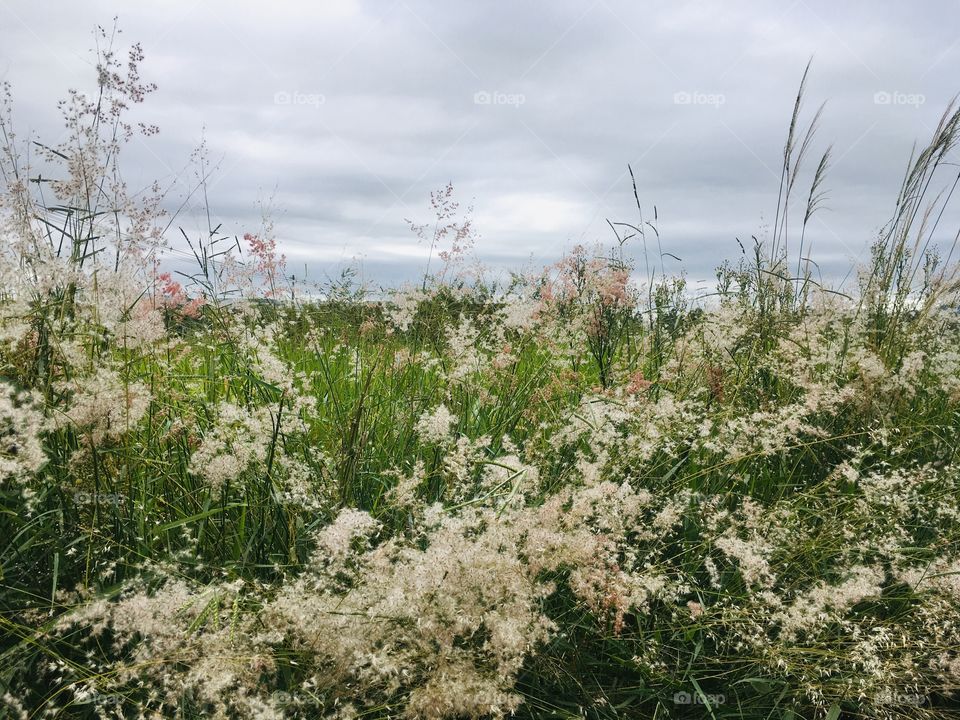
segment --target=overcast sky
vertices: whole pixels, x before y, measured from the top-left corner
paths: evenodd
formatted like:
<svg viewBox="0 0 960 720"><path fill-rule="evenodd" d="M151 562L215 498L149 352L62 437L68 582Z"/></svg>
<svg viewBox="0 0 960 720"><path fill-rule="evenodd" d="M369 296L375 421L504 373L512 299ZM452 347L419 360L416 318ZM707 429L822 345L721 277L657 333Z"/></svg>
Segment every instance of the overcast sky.
<svg viewBox="0 0 960 720"><path fill-rule="evenodd" d="M429 192L452 180L461 201L475 205L479 255L493 266L529 266L551 261L572 245L613 239L605 219L635 221L637 216L626 164L633 165L645 214L656 206L664 249L680 257L693 280L710 280L714 265L739 253L735 237L762 236L775 211L780 155L796 89L806 61L813 56L806 107L808 116L826 100L818 148L834 145L828 205L809 227L814 256L830 276L842 276L888 218L913 142L927 140L945 106L960 88L960 6L955 2L724 2L423 2L419 0L279 2L56 3L0 0L0 76L13 83L17 126L50 141L59 135L56 101L69 89L92 86L91 29L118 16L125 42L141 41L146 55L142 75L160 86L137 113L161 126L161 133L131 146L126 175L131 185L176 181L170 204L189 186L188 156L203 136L220 167L209 190L212 210L230 234L260 227L258 201L274 196L277 236L294 269L307 265L314 279L354 264L368 280L391 283L422 274L427 249L412 236L403 219L429 219ZM196 233L205 221L189 210L177 223ZM956 223L943 226L952 238Z"/></svg>

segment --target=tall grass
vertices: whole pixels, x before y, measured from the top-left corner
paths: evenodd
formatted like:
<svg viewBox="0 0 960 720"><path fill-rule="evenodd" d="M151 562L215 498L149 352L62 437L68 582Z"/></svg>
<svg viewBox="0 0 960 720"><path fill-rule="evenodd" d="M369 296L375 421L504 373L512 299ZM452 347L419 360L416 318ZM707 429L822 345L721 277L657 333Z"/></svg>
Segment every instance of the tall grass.
<svg viewBox="0 0 960 720"><path fill-rule="evenodd" d="M803 130L801 106L806 72L792 112L773 234L718 271L718 293L709 303L692 300L682 278L665 275L656 222L611 223L617 243L610 253L579 248L540 274L493 289L463 264L472 235L448 188L433 196L436 225L416 226L444 267L387 300L372 300L347 283L307 297L284 285L284 266L268 230L234 240L210 226L206 238L186 238L198 270L183 277L160 272L163 191L130 196L119 178L118 153L135 131L124 113L154 88L140 80L138 47L121 63L105 32L95 100L74 93L63 107L68 140L31 158L15 136L9 102L2 113L5 241L0 259L0 693L3 717L594 717L948 717L956 714L960 669L960 500L956 468L960 397L955 246L940 261L932 245L956 183L935 194L960 118L949 106L929 145L916 154L857 293L826 289L812 274L805 226L823 201L829 150L821 155L803 202L799 239L787 223L820 110ZM628 250L649 240L659 254L638 286Z"/></svg>

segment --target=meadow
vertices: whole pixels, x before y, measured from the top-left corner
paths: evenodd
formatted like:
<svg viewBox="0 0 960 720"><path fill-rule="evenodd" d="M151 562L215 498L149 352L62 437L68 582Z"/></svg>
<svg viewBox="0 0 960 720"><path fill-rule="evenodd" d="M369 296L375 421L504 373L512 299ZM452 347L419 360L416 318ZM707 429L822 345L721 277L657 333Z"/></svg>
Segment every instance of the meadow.
<svg viewBox="0 0 960 720"><path fill-rule="evenodd" d="M786 143L778 209L768 237L746 243L740 261L721 265L712 297L695 298L680 275L666 274L655 220L612 223L613 247L577 248L543 270L494 284L469 260L474 231L448 186L432 196L437 223L414 228L431 250L432 264L417 284L374 296L347 279L312 289L290 283L270 225L236 239L212 227L204 237L177 236L196 261L190 276L165 271L162 259L170 223L160 188L131 194L121 179L121 151L132 136L155 129L126 123L127 112L155 89L140 78L137 46L128 56L102 51L95 95L72 94L60 106L68 134L56 147L16 136L9 89L0 116L3 187L0 214L0 717L7 718L743 718L943 718L960 716L960 320L954 248L932 245L949 193L937 185L959 136L960 114L953 106L912 160L870 257L850 288L827 288L804 253L806 225L821 203L830 153L810 158L816 119L803 123L799 93ZM801 191L797 173L809 165L814 180Z"/></svg>

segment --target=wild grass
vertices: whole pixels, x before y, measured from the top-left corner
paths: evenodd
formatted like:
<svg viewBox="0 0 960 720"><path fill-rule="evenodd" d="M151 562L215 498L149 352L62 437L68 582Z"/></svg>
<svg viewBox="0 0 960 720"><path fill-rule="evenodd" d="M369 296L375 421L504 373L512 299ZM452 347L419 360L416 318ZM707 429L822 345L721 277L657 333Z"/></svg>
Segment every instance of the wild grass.
<svg viewBox="0 0 960 720"><path fill-rule="evenodd" d="M955 243L942 259L932 250L956 181L940 194L938 183L957 138L960 115L951 105L928 145L912 159L895 207L855 291L825 288L807 252L806 225L823 201L829 150L819 156L795 241L787 217L819 115L802 131L803 82L792 115L773 235L718 271L717 294L706 303L692 299L683 279L663 273L657 220L612 223L617 245L609 252L578 248L541 274L491 288L463 261L473 233L447 188L433 196L437 225L416 227L444 268L382 301L342 284L311 297L289 286L270 229L235 241L212 226L204 239L186 237L199 270L179 279L162 271L162 190L130 194L120 179L118 155L134 131L124 113L153 89L140 80L138 47L121 63L105 34L95 99L73 93L63 107L68 139L32 158L15 136L9 103L1 117L4 243L0 259L0 694L3 717L545 717L940 718L956 716L960 686L960 477L960 363ZM660 254L635 269L625 249L639 244Z"/></svg>

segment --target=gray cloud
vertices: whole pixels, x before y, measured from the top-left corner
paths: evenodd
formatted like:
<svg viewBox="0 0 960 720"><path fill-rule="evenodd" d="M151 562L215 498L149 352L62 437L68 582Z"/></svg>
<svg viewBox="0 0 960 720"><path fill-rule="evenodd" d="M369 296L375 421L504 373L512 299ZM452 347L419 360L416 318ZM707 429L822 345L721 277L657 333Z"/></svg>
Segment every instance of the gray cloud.
<svg viewBox="0 0 960 720"><path fill-rule="evenodd" d="M118 15L127 41L141 40L147 56L143 74L161 87L137 112L161 126L161 134L131 146L129 176L132 186L156 178L190 184L184 168L204 129L211 156L221 161L209 198L228 233L259 227L258 199L273 196L279 240L294 263L321 277L353 262L380 281L419 277L425 248L418 248L403 218L426 218L429 191L453 180L462 201L475 203L480 256L495 266L554 259L574 243L611 240L605 218L634 220L636 214L626 165L632 163L647 215L656 204L664 248L681 257L693 278L711 278L714 265L738 251L734 238L763 233L775 209L780 154L797 82L808 57L814 56L806 112L828 101L819 136L821 148L833 142L836 161L829 177L830 203L808 230L814 256L831 276L841 276L887 218L913 141L926 139L958 86L953 70L960 58L956 3L929 3L921 14L903 3L847 4L805 0L773 6L758 2L560 2L547 4L388 2L127 4L102 0L56 8L18 0L0 0L0 73L14 84L19 125L47 138L57 133L55 102L70 87L86 87L92 79L87 28ZM177 222L193 232L204 224L190 209ZM960 219L955 213L942 223L945 242Z"/></svg>

